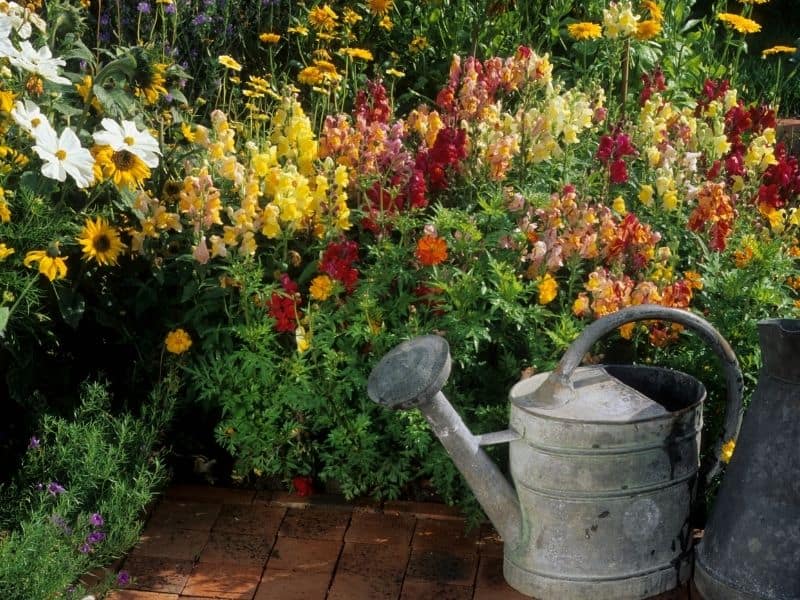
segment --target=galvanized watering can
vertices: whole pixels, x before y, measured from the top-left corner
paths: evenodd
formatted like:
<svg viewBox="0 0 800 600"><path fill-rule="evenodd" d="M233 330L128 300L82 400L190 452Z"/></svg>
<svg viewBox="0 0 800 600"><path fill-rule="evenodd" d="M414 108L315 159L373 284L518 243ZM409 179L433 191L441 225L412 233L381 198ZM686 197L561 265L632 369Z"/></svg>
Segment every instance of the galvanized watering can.
<svg viewBox="0 0 800 600"><path fill-rule="evenodd" d="M628 322L656 319L677 322L694 330L714 349L724 367L728 398L723 440L736 439L742 416L742 378L736 357L727 342L708 322L690 312L649 305L627 308L592 323L572 344L555 370L519 382L512 388L509 430L473 436L441 391L452 368L448 344L442 337L431 335L404 342L384 356L369 377L368 392L373 401L391 408L419 408L469 484L485 512L504 539L504 575L511 587L542 600L638 600L674 589L691 575L692 544L689 517L699 478L710 478L718 471L722 439L716 444L713 458L699 471L699 456L705 386L687 374L661 368L637 366L577 366L598 338ZM515 487L511 485L481 447L510 441L510 468Z"/></svg>
<svg viewBox="0 0 800 600"><path fill-rule="evenodd" d="M695 583L706 600L800 600L800 361L800 319L770 319L759 322L758 326L763 365L736 447L697 551Z"/></svg>

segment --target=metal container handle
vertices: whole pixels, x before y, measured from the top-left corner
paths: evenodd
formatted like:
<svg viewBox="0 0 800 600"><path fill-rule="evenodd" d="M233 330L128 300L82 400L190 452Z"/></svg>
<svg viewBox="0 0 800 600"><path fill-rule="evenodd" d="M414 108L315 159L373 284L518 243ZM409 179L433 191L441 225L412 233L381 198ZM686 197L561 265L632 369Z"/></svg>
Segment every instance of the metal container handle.
<svg viewBox="0 0 800 600"><path fill-rule="evenodd" d="M725 371L727 398L723 437L715 443L713 455L701 468L707 484L720 470L722 447L725 442L737 439L742 422L743 410L743 377L735 354L727 341L711 324L704 319L688 311L655 305L644 304L625 308L597 320L585 328L581 334L571 345L540 389L543 393L536 393L542 399L551 398L550 406L555 407L567 403L574 393L571 376L585 355L599 339L622 325L640 320L662 320L678 323L692 329L709 344L719 358Z"/></svg>

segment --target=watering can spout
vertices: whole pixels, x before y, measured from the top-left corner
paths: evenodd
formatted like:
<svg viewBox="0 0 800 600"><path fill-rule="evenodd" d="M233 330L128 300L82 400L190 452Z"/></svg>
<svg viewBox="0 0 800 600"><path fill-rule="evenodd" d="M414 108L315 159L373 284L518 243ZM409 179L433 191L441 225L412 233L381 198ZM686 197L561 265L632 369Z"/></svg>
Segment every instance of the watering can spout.
<svg viewBox="0 0 800 600"><path fill-rule="evenodd" d="M373 401L388 408L396 409L419 408L472 490L481 506L506 543L512 548L519 542L521 530L521 516L519 500L514 489L481 446L505 442L519 438L512 430L481 436L474 436L441 391L450 373L451 363L448 344L444 338L434 335L427 335L402 343L387 354L370 374L367 392Z"/></svg>

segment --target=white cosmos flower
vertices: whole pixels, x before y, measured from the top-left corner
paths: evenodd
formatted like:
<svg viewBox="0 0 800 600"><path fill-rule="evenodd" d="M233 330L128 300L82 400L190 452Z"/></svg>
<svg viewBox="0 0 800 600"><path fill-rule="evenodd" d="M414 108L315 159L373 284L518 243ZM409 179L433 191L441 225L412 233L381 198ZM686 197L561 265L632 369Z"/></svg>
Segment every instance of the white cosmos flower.
<svg viewBox="0 0 800 600"><path fill-rule="evenodd" d="M20 101L16 102L14 107L10 113L15 122L35 138L37 138L45 131L50 131L55 137L55 131L46 116L42 114L39 107L29 99L25 99L24 104Z"/></svg>
<svg viewBox="0 0 800 600"><path fill-rule="evenodd" d="M15 55L9 56L9 60L14 66L39 75L44 78L52 82L67 85L71 85L70 80L58 74L58 67L67 64L62 58L53 58L50 48L45 44L38 51L34 49L30 42L23 40L20 44L20 51Z"/></svg>
<svg viewBox="0 0 800 600"><path fill-rule="evenodd" d="M79 188L85 188L94 181L93 167L95 162L93 157L89 151L81 146L80 141L74 132L68 127L62 131L60 137L56 137L54 130L42 131L36 139L37 143L32 148L44 162L41 171L46 177L64 182L68 173L75 181Z"/></svg>
<svg viewBox="0 0 800 600"><path fill-rule="evenodd" d="M104 129L93 134L96 144L109 146L115 151L125 150L135 155L151 168L158 166L161 153L158 142L147 129L139 131L134 122L123 120L121 125L109 118L105 118L100 122Z"/></svg>
<svg viewBox="0 0 800 600"><path fill-rule="evenodd" d="M24 7L13 1L9 2L3 1L0 4L0 11L10 20L13 27L21 39L28 39L32 32L31 24L38 28L42 33L46 33L46 22L34 12L28 8Z"/></svg>
<svg viewBox="0 0 800 600"><path fill-rule="evenodd" d="M0 57L9 57L18 54L18 52L9 39L13 26L12 21L4 14L0 13Z"/></svg>

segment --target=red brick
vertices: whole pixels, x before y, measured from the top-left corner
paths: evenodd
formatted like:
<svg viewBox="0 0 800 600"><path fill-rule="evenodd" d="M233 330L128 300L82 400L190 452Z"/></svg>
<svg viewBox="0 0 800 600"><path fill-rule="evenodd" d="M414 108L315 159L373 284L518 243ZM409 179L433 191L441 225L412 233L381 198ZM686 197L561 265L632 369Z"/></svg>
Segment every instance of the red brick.
<svg viewBox="0 0 800 600"><path fill-rule="evenodd" d="M213 597L234 600L252 600L261 577L262 567L240 565L236 566L224 563L199 563L195 567L183 591L183 595L190 596Z"/></svg>
<svg viewBox="0 0 800 600"><path fill-rule="evenodd" d="M473 590L471 586L462 586L442 584L433 582L413 581L406 580L403 586L400 600L472 600Z"/></svg>
<svg viewBox="0 0 800 600"><path fill-rule="evenodd" d="M166 492L166 497L170 499L197 502L228 504L251 504L255 496L255 490L217 487L203 485L179 484L168 488Z"/></svg>
<svg viewBox="0 0 800 600"><path fill-rule="evenodd" d="M130 556L125 563L125 569L130 575L132 580L129 587L133 589L167 593L180 593L183 589L193 566L193 560L181 560L142 556Z"/></svg>
<svg viewBox="0 0 800 600"><path fill-rule="evenodd" d="M218 532L212 532L207 545L202 552L199 561L205 563L234 563L238 565L263 567L267 560L273 543L273 538L257 535L243 535Z"/></svg>
<svg viewBox="0 0 800 600"><path fill-rule="evenodd" d="M133 556L150 556L184 560L196 560L205 546L209 536L207 532L195 530L166 529L164 530L146 530L142 535L139 542L132 552Z"/></svg>
<svg viewBox="0 0 800 600"><path fill-rule="evenodd" d="M224 505L213 527L213 532L224 532L240 534L259 535L266 537L275 537L286 512L285 508L254 504L252 505Z"/></svg>
<svg viewBox="0 0 800 600"><path fill-rule="evenodd" d="M178 529L193 529L205 531L209 531L219 515L221 504L202 503L173 500L163 500L154 510L147 524L147 529L161 529L165 528Z"/></svg>
<svg viewBox="0 0 800 600"><path fill-rule="evenodd" d="M309 508L305 509L289 509L283 521L278 535L306 539L320 539L341 541L350 520L350 513L346 511L324 509Z"/></svg>
<svg viewBox="0 0 800 600"><path fill-rule="evenodd" d="M254 600L325 600L330 583L331 573L313 573L305 572L301 574L291 571L275 570L268 568L262 577L261 582L257 590Z"/></svg>
<svg viewBox="0 0 800 600"><path fill-rule="evenodd" d="M353 514L345 539L347 542L381 544L409 545L415 525L414 517L406 515L359 512Z"/></svg>
<svg viewBox="0 0 800 600"><path fill-rule="evenodd" d="M131 590L118 590L110 593L106 598L106 600L178 600L179 596L176 594L165 594L152 592Z"/></svg>
<svg viewBox="0 0 800 600"><path fill-rule="evenodd" d="M332 573L338 559L341 547L341 542L325 540L308 540L285 537L280 537L272 550L267 566L268 570L276 569L309 573Z"/></svg>
<svg viewBox="0 0 800 600"><path fill-rule="evenodd" d="M418 519L414 533L412 544L415 549L456 549L475 552L478 547L478 531L474 529L468 532L465 521L461 520L455 521L448 521L425 519Z"/></svg>
<svg viewBox="0 0 800 600"><path fill-rule="evenodd" d="M418 518L450 520L459 519L463 519L463 515L462 511L455 507L440 503L423 503L404 501L389 501L384 504L383 512L390 513L407 514L412 515Z"/></svg>
<svg viewBox="0 0 800 600"><path fill-rule="evenodd" d="M255 495L253 499L253 503L265 503L265 504L270 502L274 493L272 490L258 490Z"/></svg>
<svg viewBox="0 0 800 600"><path fill-rule="evenodd" d="M346 573L364 576L368 578L380 578L389 579L401 583L408 562L409 552L409 547L405 545L381 545L354 543L346 543L342 551L337 568L337 574Z"/></svg>
<svg viewBox="0 0 800 600"><path fill-rule="evenodd" d="M427 550L422 550L414 548L412 552L406 573L406 580L431 582L470 586L474 584L477 565L477 558L476 554L455 550L450 551L441 549Z"/></svg>
<svg viewBox="0 0 800 600"><path fill-rule="evenodd" d="M401 581L367 576L350 573L337 572L326 600L397 600L401 590Z"/></svg>

